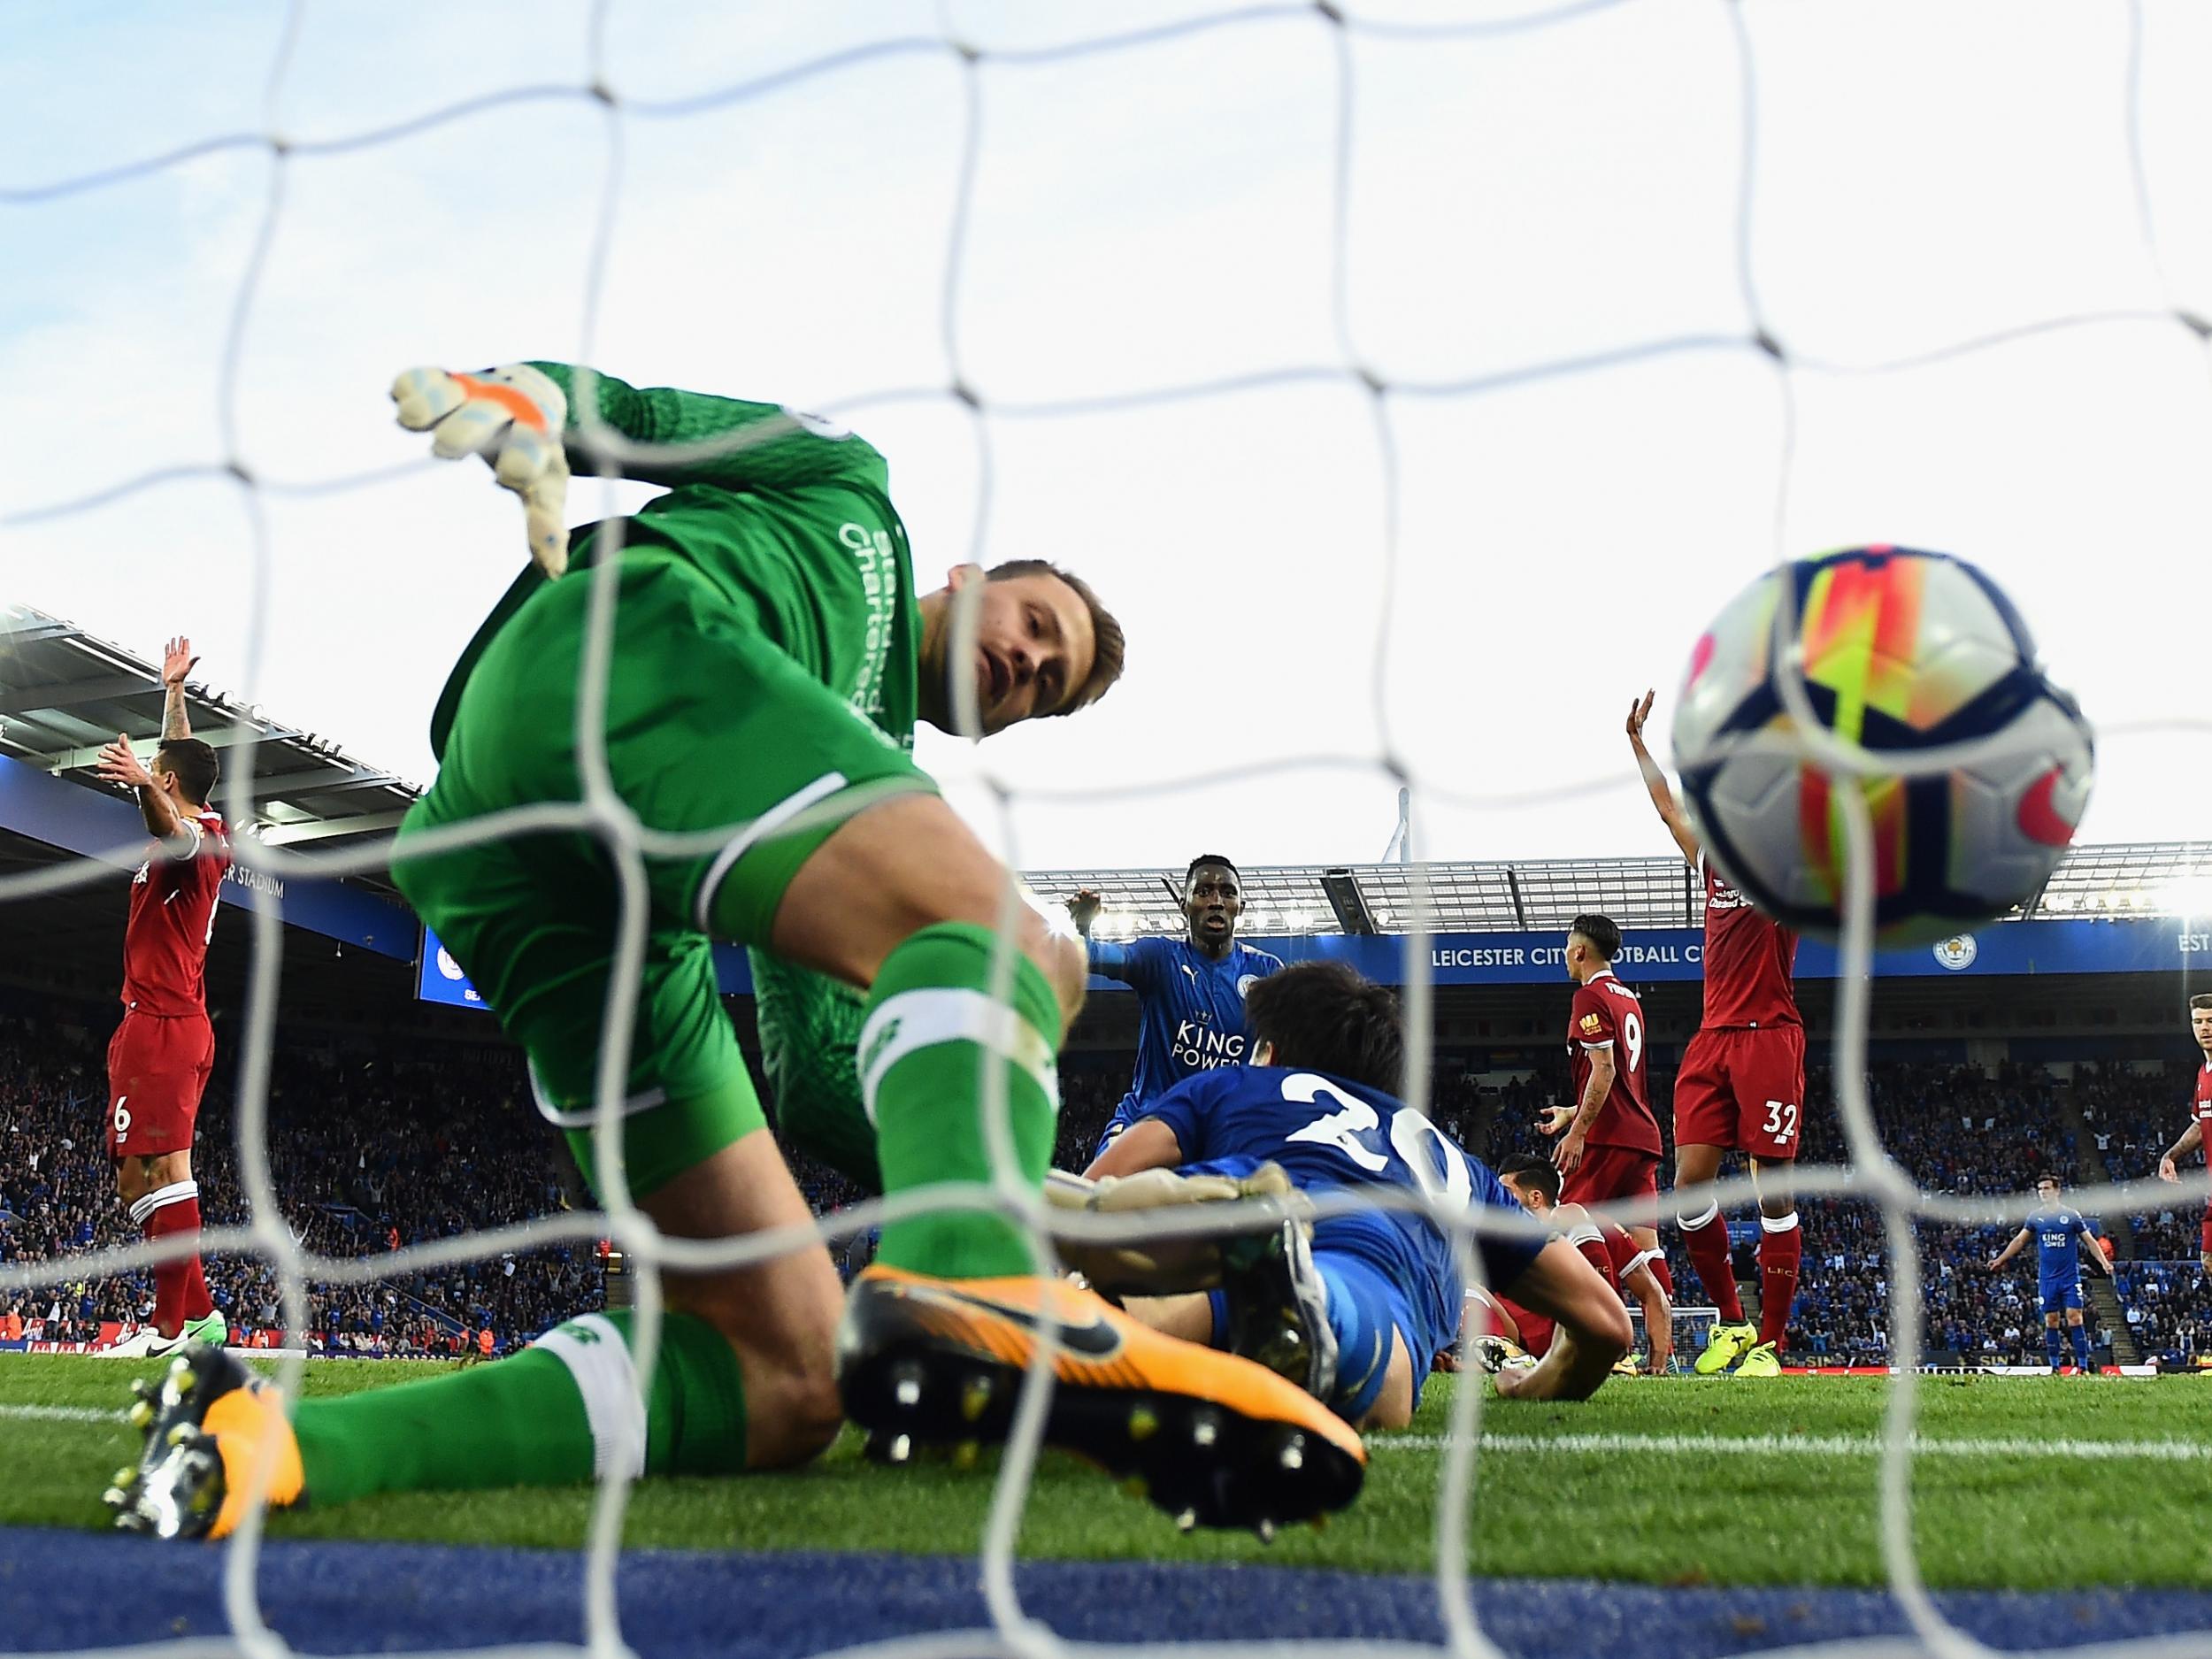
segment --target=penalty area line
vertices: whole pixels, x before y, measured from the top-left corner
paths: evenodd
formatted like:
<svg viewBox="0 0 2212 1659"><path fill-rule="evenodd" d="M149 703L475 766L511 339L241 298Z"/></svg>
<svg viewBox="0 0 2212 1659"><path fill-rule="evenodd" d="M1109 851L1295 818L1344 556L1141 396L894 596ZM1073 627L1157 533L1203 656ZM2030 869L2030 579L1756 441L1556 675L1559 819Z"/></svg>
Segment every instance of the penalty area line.
<svg viewBox="0 0 2212 1659"><path fill-rule="evenodd" d="M1479 1450L1494 1454L1548 1453L1572 1455L1657 1455L1708 1456L1732 1454L1804 1457L1879 1455L1884 1440L1876 1435L1782 1436L1598 1433L1554 1435L1485 1434L1479 1439ZM2016 1437L1954 1438L1914 1437L1914 1455L1985 1458L2033 1458L2185 1463L2212 1463L2212 1443L2172 1440L2113 1440ZM121 1423L123 1412L92 1408L0 1403L0 1420L99 1423ZM1367 1443L1373 1451L1442 1451L1450 1444L1450 1437L1427 1434L1372 1435Z"/></svg>
<svg viewBox="0 0 2212 1659"><path fill-rule="evenodd" d="M102 1423L119 1423L125 1419L122 1411L91 1408L0 1403L0 1420Z"/></svg>
<svg viewBox="0 0 2212 1659"><path fill-rule="evenodd" d="M1784 1456L1874 1456L1884 1450L1884 1440L1878 1435L1759 1436L1608 1433L1548 1435L1482 1434L1477 1450L1486 1453L1553 1453L1573 1455L1656 1455L1707 1456L1731 1454ZM2187 1463L2212 1463L2212 1443L2172 1440L2113 1440L2016 1437L1994 1438L1935 1438L1914 1436L1914 1455L1985 1458L2034 1458ZM1442 1451L1452 1443L1449 1435L1376 1435L1367 1440L1371 1451Z"/></svg>

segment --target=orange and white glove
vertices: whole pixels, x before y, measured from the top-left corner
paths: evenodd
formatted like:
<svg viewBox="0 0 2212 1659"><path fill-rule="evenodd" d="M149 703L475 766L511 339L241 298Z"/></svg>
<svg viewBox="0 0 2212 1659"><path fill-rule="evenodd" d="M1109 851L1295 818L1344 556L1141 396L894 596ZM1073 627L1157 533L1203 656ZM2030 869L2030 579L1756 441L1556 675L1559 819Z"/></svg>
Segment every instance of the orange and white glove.
<svg viewBox="0 0 2212 1659"><path fill-rule="evenodd" d="M1310 1202L1297 1192L1280 1166L1271 1160L1241 1179L1210 1174L1187 1175L1162 1167L1094 1181L1061 1171L1048 1171L1043 1194L1052 1208L1100 1213L1155 1210L1160 1225L1156 1235L1114 1244L1056 1236L1056 1244L1062 1261L1099 1291L1114 1294L1167 1294L1213 1289L1222 1285L1226 1266L1223 1248L1232 1235L1194 1233L1176 1229L1178 1213L1194 1217L1191 1206L1250 1200L1264 1201L1250 1226L1253 1233L1269 1233L1294 1216L1310 1231Z"/></svg>
<svg viewBox="0 0 2212 1659"><path fill-rule="evenodd" d="M562 440L568 413L565 397L552 379L528 365L511 365L460 374L429 366L410 369L398 376L390 389L400 425L411 431L431 431L434 454L448 460L477 454L492 465L498 483L523 498L531 557L549 578L564 573L569 555L565 503L569 473Z"/></svg>

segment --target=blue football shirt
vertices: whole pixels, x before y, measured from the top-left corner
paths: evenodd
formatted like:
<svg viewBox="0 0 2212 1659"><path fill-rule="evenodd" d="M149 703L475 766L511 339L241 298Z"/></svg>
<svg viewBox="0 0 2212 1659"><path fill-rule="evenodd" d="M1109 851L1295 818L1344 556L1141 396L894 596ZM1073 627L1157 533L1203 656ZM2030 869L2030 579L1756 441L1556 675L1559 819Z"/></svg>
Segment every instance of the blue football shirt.
<svg viewBox="0 0 2212 1659"><path fill-rule="evenodd" d="M1386 1094L1326 1074L1275 1067L1240 1067L1196 1077L1167 1092L1146 1115L1175 1133L1185 1164L1273 1160L1308 1193L1367 1187L1402 1187L1458 1202L1524 1213L1491 1169L1451 1141L1427 1118ZM1314 1248L1359 1257L1402 1291L1414 1327L1402 1333L1418 1363L1457 1340L1463 1294L1448 1234L1427 1216L1409 1210L1379 1210L1324 1218L1314 1225ZM1478 1237L1486 1283L1508 1290L1544 1246L1541 1237Z"/></svg>
<svg viewBox="0 0 2212 1659"><path fill-rule="evenodd" d="M2082 1259L2076 1247L2076 1238L2096 1238L2093 1231L2082 1215L2063 1205L2030 1216L2026 1224L2037 1245L2039 1286L2045 1292L2079 1287L2081 1281Z"/></svg>
<svg viewBox="0 0 2212 1659"><path fill-rule="evenodd" d="M1090 941L1087 953L1092 972L1130 986L1140 997L1141 1032L1132 1085L1101 1137L1094 1156L1176 1084L1195 1074L1248 1063L1254 1040L1244 1012L1244 995L1251 984L1282 969L1280 957L1238 942L1217 961L1183 938L1148 937L1125 943Z"/></svg>

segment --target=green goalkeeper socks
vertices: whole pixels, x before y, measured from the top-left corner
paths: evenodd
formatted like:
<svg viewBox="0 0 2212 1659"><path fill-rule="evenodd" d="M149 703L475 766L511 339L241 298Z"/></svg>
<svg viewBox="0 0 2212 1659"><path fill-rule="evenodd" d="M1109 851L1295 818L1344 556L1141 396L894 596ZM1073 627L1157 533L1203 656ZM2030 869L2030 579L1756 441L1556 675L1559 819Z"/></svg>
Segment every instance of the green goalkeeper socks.
<svg viewBox="0 0 2212 1659"><path fill-rule="evenodd" d="M1002 1067L1017 1164L1026 1185L1040 1190L1053 1151L1057 1110L1056 1056L1061 1029L1059 1002L1041 971L1024 956L1014 956L1010 1007L990 996L995 936L988 927L942 923L918 931L890 954L875 979L858 1051L863 1098L877 1133L878 1156L887 1195L946 1180L988 1181L991 1167L981 1113L985 1065ZM1021 1230L1001 1217L977 1211L942 1211L886 1225L879 1254L883 1263L947 1279L1027 1275L1037 1270Z"/></svg>
<svg viewBox="0 0 2212 1659"><path fill-rule="evenodd" d="M666 1314L649 1399L640 1399L633 1353L633 1313L584 1316L557 1327L511 1358L422 1381L300 1403L294 1422L310 1502L335 1504L379 1492L463 1489L580 1483L611 1472L729 1474L746 1467L746 1421L742 1379L733 1350L720 1332L696 1316Z"/></svg>

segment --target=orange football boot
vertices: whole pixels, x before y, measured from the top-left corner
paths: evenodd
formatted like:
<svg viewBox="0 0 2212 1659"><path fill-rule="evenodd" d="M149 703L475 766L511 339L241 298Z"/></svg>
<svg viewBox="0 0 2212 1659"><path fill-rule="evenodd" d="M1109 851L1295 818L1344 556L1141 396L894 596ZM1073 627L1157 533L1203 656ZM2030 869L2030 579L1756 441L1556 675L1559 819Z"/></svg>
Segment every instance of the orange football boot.
<svg viewBox="0 0 2212 1659"><path fill-rule="evenodd" d="M163 1538L225 1538L242 1518L257 1459L266 1450L272 1460L266 1496L272 1508L299 1502L304 1492L299 1448L275 1386L220 1348L195 1342L172 1361L157 1388L139 1380L130 1420L146 1434L139 1464L120 1471L104 1495L119 1529Z"/></svg>
<svg viewBox="0 0 2212 1659"><path fill-rule="evenodd" d="M1255 1363L1152 1331L1087 1289L1039 1277L944 1279L875 1264L855 1280L839 1335L839 1379L847 1415L872 1432L872 1454L903 1463L916 1446L1003 1441L1009 1433L1022 1379L1048 1317L1058 1326L1044 1440L1144 1485L1148 1497L1187 1530L1197 1525L1251 1528L1267 1537L1276 1525L1345 1508L1361 1490L1366 1453L1360 1434L1302 1389Z"/></svg>

